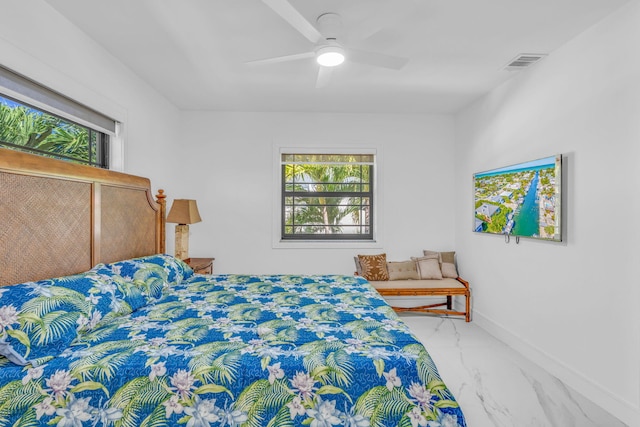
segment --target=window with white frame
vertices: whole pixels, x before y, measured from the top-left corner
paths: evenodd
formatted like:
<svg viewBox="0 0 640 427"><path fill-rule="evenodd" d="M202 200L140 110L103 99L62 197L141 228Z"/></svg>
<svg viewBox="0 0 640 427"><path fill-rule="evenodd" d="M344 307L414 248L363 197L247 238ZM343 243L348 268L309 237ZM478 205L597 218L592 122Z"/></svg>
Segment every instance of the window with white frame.
<svg viewBox="0 0 640 427"><path fill-rule="evenodd" d="M0 67L0 147L29 152L35 154L103 168L109 168L109 143L110 135L115 135L116 121L7 69Z"/></svg>
<svg viewBox="0 0 640 427"><path fill-rule="evenodd" d="M374 176L375 154L311 153L282 152L280 156L281 176L281 240L374 241Z"/></svg>

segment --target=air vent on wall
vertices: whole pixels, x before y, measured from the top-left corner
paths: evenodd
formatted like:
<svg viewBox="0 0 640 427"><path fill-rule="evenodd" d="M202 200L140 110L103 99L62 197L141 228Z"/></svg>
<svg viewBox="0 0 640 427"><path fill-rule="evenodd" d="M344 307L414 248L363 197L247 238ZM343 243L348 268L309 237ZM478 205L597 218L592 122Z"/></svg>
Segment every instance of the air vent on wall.
<svg viewBox="0 0 640 427"><path fill-rule="evenodd" d="M508 71L514 71L523 69L529 67L545 57L547 54L520 54L509 62L504 69Z"/></svg>

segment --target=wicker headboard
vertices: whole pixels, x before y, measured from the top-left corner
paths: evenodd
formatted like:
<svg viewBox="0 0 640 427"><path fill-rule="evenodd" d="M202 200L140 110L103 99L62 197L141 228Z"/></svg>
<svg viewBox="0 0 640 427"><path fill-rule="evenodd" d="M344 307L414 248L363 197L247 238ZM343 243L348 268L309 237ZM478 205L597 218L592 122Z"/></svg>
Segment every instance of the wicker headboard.
<svg viewBox="0 0 640 427"><path fill-rule="evenodd" d="M161 189L155 201L152 197L149 180L145 178L47 158L0 148L0 286L74 274L88 270L100 262L108 262L165 252L165 197Z"/></svg>

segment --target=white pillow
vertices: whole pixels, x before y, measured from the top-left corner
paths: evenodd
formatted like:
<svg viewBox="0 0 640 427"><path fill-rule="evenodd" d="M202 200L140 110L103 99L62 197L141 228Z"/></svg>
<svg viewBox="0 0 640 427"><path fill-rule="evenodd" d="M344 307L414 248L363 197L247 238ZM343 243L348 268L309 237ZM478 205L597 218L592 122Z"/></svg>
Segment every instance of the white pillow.
<svg viewBox="0 0 640 427"><path fill-rule="evenodd" d="M389 275L389 280L416 280L420 278L417 268L417 263L412 260L407 261L395 262L387 262L387 268Z"/></svg>
<svg viewBox="0 0 640 427"><path fill-rule="evenodd" d="M446 278L457 278L458 274L457 269L455 263L455 251L445 252L439 252L427 250L423 250L424 256L432 256L437 255L438 259L439 259L442 276Z"/></svg>
<svg viewBox="0 0 640 427"><path fill-rule="evenodd" d="M441 271L438 256L434 257L433 255L427 255L427 256L416 258L412 257L412 260L415 261L420 279L435 279L440 280L444 278Z"/></svg>

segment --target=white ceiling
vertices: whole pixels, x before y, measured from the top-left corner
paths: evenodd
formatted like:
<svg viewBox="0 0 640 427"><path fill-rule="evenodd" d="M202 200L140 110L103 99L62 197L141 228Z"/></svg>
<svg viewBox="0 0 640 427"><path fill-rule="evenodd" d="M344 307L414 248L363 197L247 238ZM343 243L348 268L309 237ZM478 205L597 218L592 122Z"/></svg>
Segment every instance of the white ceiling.
<svg viewBox="0 0 640 427"><path fill-rule="evenodd" d="M323 111L338 112L449 113L457 111L512 76L513 72L504 71L503 67L519 53L553 53L556 49L618 8L629 0L290 0L291 4L312 24L321 13L334 12L341 15L346 36L342 39L349 47L409 58L408 64L399 71L346 62L334 71L328 86L315 89L318 67L313 58L292 62L257 65L246 61L310 51L314 45L260 0L45 0L181 109L239 111Z"/></svg>

